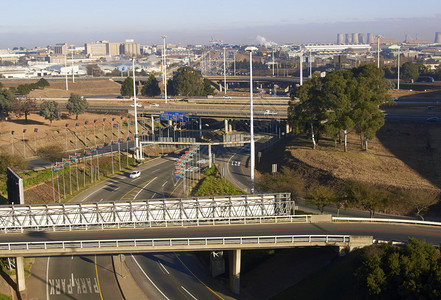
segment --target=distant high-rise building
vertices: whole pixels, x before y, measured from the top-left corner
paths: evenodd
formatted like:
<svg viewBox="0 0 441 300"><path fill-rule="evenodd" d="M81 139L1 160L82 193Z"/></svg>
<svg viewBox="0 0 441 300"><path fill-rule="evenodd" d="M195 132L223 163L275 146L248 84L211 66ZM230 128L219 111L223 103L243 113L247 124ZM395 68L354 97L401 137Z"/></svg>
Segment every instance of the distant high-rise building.
<svg viewBox="0 0 441 300"><path fill-rule="evenodd" d="M344 39L344 34L342 33L338 33L337 36L337 44L341 45L344 44L345 40Z"/></svg>
<svg viewBox="0 0 441 300"><path fill-rule="evenodd" d="M134 40L126 40L126 42L121 44L121 48L120 46L121 51L120 52L126 56L130 57L135 56L139 56L140 54L140 44L134 42Z"/></svg>
<svg viewBox="0 0 441 300"><path fill-rule="evenodd" d="M98 42L90 43L86 43L85 46L86 51L86 55L90 57L103 57L107 56L107 47L108 41L100 41Z"/></svg>
<svg viewBox="0 0 441 300"><path fill-rule="evenodd" d="M345 36L345 40L346 44L352 44L352 34L346 33Z"/></svg>
<svg viewBox="0 0 441 300"><path fill-rule="evenodd" d="M371 44L375 43L375 41L373 33L368 33L367 36L367 44Z"/></svg>
<svg viewBox="0 0 441 300"><path fill-rule="evenodd" d="M363 33L359 33L358 40L359 38L359 43L362 44L366 43L365 42L364 35Z"/></svg>
<svg viewBox="0 0 441 300"><path fill-rule="evenodd" d="M355 44L359 44L359 39L358 41L359 35L358 33L352 33L352 43Z"/></svg>
<svg viewBox="0 0 441 300"><path fill-rule="evenodd" d="M441 32L436 32L435 35L435 40L434 42L438 44L441 44Z"/></svg>
<svg viewBox="0 0 441 300"><path fill-rule="evenodd" d="M68 47L67 43L62 43L64 44L56 44L54 48L54 54L59 55L63 55L67 54L67 51Z"/></svg>

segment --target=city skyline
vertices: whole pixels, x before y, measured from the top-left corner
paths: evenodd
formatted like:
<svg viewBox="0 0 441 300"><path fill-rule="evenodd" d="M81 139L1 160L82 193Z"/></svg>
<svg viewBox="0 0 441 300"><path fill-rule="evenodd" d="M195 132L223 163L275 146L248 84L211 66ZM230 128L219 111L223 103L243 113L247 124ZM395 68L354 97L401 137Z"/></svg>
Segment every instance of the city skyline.
<svg viewBox="0 0 441 300"><path fill-rule="evenodd" d="M52 0L11 2L4 9L3 21L0 27L0 48L47 46L63 42L78 45L99 40L122 41L126 39L133 39L142 44L161 44L160 36L166 34L168 42L178 44L208 44L211 39L222 40L226 43L237 44L257 44L259 36L277 44L321 42L335 42L337 33L350 33L355 32L381 34L390 39L404 40L406 34L411 39L423 39L433 41L436 32L441 31L441 13L441 1L428 0L421 6L409 1L372 1L367 5L361 5L345 0L333 4L322 0L314 2L314 8L310 8L308 3L299 3L283 0L272 3L265 1L237 1L227 0L219 4L212 4L205 1L191 0L184 2L173 0L161 3L150 4L140 0L132 0L129 5L113 0L104 1L100 0L90 1L80 0L60 6L60 2Z"/></svg>

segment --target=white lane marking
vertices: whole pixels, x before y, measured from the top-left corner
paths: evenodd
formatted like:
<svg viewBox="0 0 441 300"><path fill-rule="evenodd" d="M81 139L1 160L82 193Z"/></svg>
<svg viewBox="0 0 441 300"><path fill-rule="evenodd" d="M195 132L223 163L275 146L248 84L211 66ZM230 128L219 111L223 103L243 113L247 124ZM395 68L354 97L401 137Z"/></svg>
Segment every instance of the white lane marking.
<svg viewBox="0 0 441 300"><path fill-rule="evenodd" d="M103 201L103 199L102 197L99 201L99 202Z"/></svg>
<svg viewBox="0 0 441 300"><path fill-rule="evenodd" d="M169 300L169 298L156 286L150 278L144 271L137 261L133 255L132 253L131 256L141 271L154 287L162 294L165 299Z"/></svg>
<svg viewBox="0 0 441 300"><path fill-rule="evenodd" d="M48 279L49 271L49 265L50 257L48 257L47 260L46 277L46 299L49 300L49 277Z"/></svg>
<svg viewBox="0 0 441 300"><path fill-rule="evenodd" d="M114 189L113 192L117 191L120 187L118 187Z"/></svg>
<svg viewBox="0 0 441 300"><path fill-rule="evenodd" d="M161 169L156 169L152 171L149 173L153 173L159 171Z"/></svg>
<svg viewBox="0 0 441 300"><path fill-rule="evenodd" d="M90 196L95 193L99 191L101 191L101 189L97 189L97 190L91 193L81 200L81 202L83 202Z"/></svg>
<svg viewBox="0 0 441 300"><path fill-rule="evenodd" d="M75 285L73 273L71 273L72 287L75 287Z"/></svg>
<svg viewBox="0 0 441 300"><path fill-rule="evenodd" d="M174 187L176 187L179 182L179 179L175 182Z"/></svg>
<svg viewBox="0 0 441 300"><path fill-rule="evenodd" d="M168 182L169 181L165 181L162 185L163 188Z"/></svg>
<svg viewBox="0 0 441 300"><path fill-rule="evenodd" d="M156 192L155 192L151 198L154 198L156 196Z"/></svg>
<svg viewBox="0 0 441 300"><path fill-rule="evenodd" d="M193 299L197 300L197 298L192 295L189 291L182 286L181 287L182 289L190 295Z"/></svg>
<svg viewBox="0 0 441 300"><path fill-rule="evenodd" d="M132 182L135 181L141 178L142 177L138 177L134 179L130 182Z"/></svg>
<svg viewBox="0 0 441 300"><path fill-rule="evenodd" d="M145 184L138 192L133 198L134 201L136 198L145 188L146 187L158 177L156 177L154 178Z"/></svg>
<svg viewBox="0 0 441 300"><path fill-rule="evenodd" d="M159 263L159 264L169 276L170 273L169 272L159 260L156 261Z"/></svg>

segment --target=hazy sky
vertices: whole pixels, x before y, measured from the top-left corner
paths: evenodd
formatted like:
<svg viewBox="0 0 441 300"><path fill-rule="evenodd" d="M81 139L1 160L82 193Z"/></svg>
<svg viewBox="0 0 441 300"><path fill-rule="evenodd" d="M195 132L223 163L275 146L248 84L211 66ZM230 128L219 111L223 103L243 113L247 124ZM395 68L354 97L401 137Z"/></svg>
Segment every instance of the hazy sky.
<svg viewBox="0 0 441 300"><path fill-rule="evenodd" d="M49 0L20 0L16 1L0 0L2 9L0 23L0 48L19 46L31 47L51 45L62 42L74 43L78 45L88 42L100 40L121 41L131 38L142 44L162 43L161 35L167 35L169 43L198 44L207 44L211 39L222 40L227 43L242 44L250 44L257 43L256 36L262 36L277 43L335 42L337 33L350 33L354 32L382 34L387 38L396 38L403 41L406 33L411 38L434 40L435 32L441 32L441 0L426 0L422 2L406 0L372 0L368 1L340 0L331 1L327 0L300 1L290 0L267 1L257 0L225 0L221 1L179 0L152 1L148 0L79 0L71 1Z"/></svg>

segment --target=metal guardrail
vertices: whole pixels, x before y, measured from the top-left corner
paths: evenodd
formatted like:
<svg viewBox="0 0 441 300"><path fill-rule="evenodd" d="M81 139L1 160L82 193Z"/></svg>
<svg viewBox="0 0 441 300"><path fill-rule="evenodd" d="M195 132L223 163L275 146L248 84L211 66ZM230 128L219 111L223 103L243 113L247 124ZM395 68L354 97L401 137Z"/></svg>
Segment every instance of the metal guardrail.
<svg viewBox="0 0 441 300"><path fill-rule="evenodd" d="M396 219L374 218L366 218L346 217L332 217L332 221L338 221L359 222L369 222L390 223L398 223L405 224L424 225L437 226L441 226L441 222L427 221L414 220L406 219Z"/></svg>
<svg viewBox="0 0 441 300"><path fill-rule="evenodd" d="M292 243L290 244L303 243L315 243L319 242L326 243L349 243L350 239L350 235L285 235L281 236L250 236L228 237L185 238L166 238L144 239L127 239L105 240L88 240L66 241L19 242L0 243L0 251L28 250L73 249L83 249L88 248L95 249L98 253L101 248L142 247L157 247L159 246L172 248L176 246L207 246L226 245L231 246L249 244L259 245L264 244Z"/></svg>

